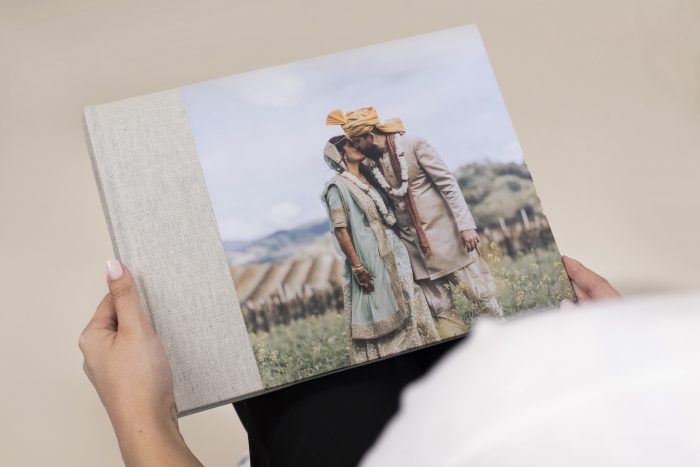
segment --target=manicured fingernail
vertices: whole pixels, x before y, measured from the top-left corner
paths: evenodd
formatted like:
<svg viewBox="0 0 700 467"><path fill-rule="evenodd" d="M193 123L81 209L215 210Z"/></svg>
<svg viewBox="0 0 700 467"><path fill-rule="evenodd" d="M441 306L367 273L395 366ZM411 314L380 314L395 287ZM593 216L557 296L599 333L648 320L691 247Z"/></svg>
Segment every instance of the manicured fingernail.
<svg viewBox="0 0 700 467"><path fill-rule="evenodd" d="M106 264L107 272L109 279L114 280L118 279L122 276L123 272L122 266L118 260L114 259L109 259Z"/></svg>

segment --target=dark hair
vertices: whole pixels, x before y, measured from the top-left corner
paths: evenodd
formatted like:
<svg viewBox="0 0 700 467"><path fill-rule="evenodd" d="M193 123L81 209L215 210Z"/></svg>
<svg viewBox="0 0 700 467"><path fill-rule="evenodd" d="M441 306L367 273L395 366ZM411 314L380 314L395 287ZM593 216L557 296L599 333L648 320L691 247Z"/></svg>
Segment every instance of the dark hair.
<svg viewBox="0 0 700 467"><path fill-rule="evenodd" d="M344 155L344 145L348 138L344 135L338 135L331 138L330 138L329 142L335 146L338 151L341 155Z"/></svg>

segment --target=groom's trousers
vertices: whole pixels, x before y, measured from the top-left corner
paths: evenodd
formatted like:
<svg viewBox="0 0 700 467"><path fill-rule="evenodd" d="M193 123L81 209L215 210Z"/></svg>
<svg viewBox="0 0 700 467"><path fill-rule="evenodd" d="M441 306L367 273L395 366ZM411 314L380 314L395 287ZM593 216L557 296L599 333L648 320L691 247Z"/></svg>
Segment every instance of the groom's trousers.
<svg viewBox="0 0 700 467"><path fill-rule="evenodd" d="M467 328L454 302L452 288L457 288L468 300L476 305L479 313L485 313L495 317L503 318L503 312L495 298L496 285L493 276L483 259L479 257L476 261L445 276L432 280L426 279L417 281L426 296L427 301L436 320L441 339L465 333Z"/></svg>

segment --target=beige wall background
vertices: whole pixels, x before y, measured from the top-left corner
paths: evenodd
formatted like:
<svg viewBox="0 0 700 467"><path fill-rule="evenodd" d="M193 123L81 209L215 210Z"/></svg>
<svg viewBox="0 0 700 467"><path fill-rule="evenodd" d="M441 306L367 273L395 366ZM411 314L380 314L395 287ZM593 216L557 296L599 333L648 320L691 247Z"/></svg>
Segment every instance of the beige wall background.
<svg viewBox="0 0 700 467"><path fill-rule="evenodd" d="M587 263L627 294L674 291L700 287L700 187L700 0L505 0L341 2L123 1L0 1L0 362L2 421L0 425L1 465L116 466L122 462L107 417L82 371L77 337L106 290L103 268L112 251L81 129L82 107L262 67L469 23L478 24L545 208L562 251ZM231 406L181 419L184 436L207 466L230 466L246 447L245 435Z"/></svg>

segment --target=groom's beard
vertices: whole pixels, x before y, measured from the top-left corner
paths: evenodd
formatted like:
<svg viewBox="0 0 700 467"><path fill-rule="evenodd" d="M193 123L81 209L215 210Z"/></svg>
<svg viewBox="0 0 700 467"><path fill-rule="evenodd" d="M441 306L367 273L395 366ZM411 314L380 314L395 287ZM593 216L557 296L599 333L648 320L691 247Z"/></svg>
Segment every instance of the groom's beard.
<svg viewBox="0 0 700 467"><path fill-rule="evenodd" d="M379 147L375 145L372 145L360 151L367 157L373 160L377 160L381 158L383 154L383 152Z"/></svg>

